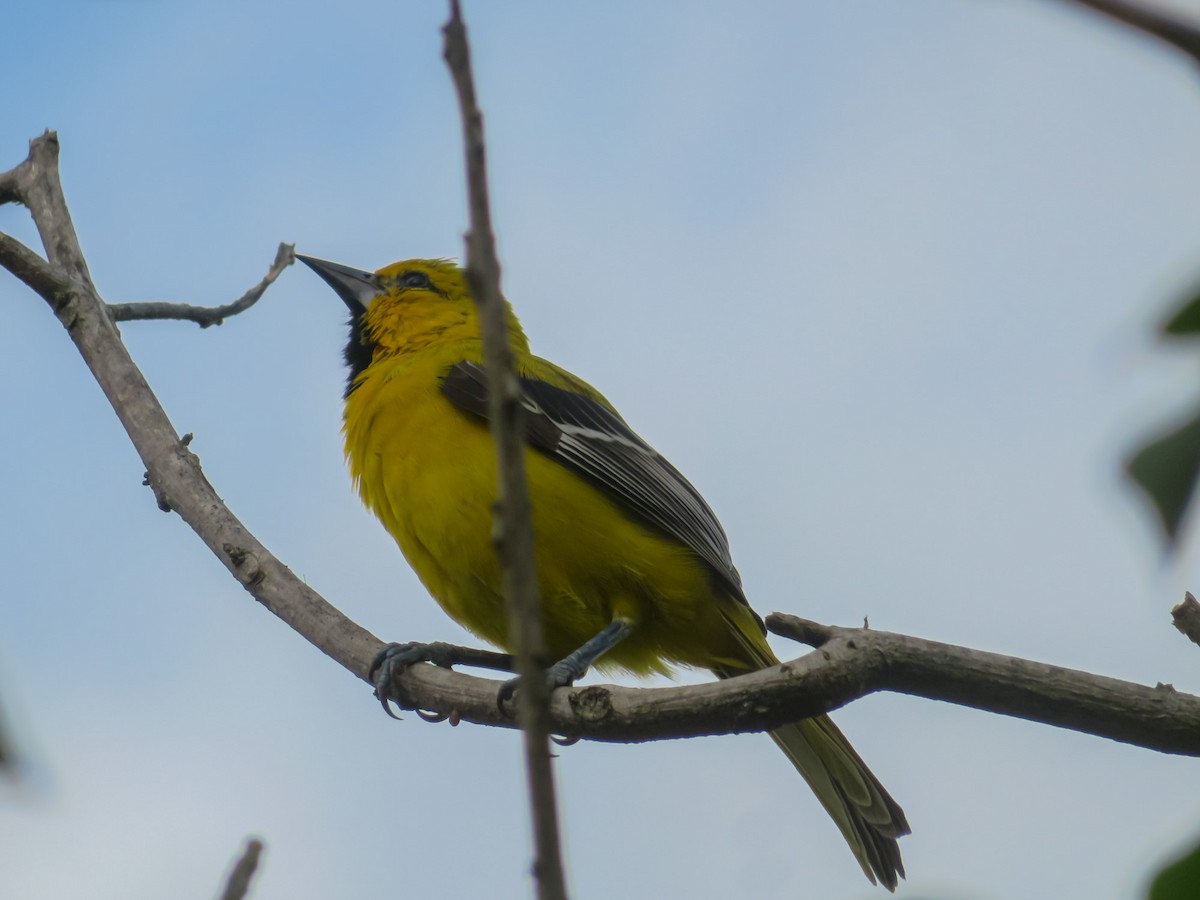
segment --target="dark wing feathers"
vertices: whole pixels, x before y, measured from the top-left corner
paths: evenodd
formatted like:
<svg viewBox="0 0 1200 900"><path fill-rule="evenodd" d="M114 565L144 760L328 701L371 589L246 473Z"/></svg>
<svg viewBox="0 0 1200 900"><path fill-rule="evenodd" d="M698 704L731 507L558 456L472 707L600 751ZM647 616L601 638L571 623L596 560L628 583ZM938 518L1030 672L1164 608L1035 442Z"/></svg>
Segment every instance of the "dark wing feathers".
<svg viewBox="0 0 1200 900"><path fill-rule="evenodd" d="M629 428L620 416L595 399L536 379L521 377L527 441L530 445L582 476L631 513L679 540L707 563L738 600L746 603L737 569L733 566L725 533L708 505L681 473ZM462 362L452 367L441 384L444 396L459 409L486 420L488 416L488 388L486 371L480 363Z"/></svg>

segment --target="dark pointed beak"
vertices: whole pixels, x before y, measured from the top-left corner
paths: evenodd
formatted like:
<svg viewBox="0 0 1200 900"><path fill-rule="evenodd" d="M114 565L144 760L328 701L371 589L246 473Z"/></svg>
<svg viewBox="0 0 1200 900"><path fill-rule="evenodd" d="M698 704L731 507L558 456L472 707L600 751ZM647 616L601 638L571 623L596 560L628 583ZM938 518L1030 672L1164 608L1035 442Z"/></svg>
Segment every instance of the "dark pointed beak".
<svg viewBox="0 0 1200 900"><path fill-rule="evenodd" d="M382 292L374 273L356 269L326 260L297 254L296 258L304 263L321 277L337 293L355 315L364 311L372 299Z"/></svg>

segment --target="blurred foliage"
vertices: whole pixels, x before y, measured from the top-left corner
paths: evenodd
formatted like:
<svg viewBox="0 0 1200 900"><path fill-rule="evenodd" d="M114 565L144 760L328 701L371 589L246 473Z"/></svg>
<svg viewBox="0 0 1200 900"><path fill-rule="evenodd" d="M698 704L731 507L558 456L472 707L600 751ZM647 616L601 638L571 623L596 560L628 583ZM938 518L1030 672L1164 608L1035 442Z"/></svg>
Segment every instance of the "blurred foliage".
<svg viewBox="0 0 1200 900"><path fill-rule="evenodd" d="M1181 858L1163 868L1153 879L1147 895L1148 900L1197 900L1200 896L1200 845L1198 845Z"/></svg>
<svg viewBox="0 0 1200 900"><path fill-rule="evenodd" d="M1168 548L1174 548L1200 478L1200 410L1195 410L1185 423L1155 437L1131 455L1125 465L1127 475L1146 495L1158 514ZM1167 340L1200 338L1200 292L1183 302L1160 328L1160 337Z"/></svg>
<svg viewBox="0 0 1200 900"><path fill-rule="evenodd" d="M1200 295L1191 298L1180 307L1162 327L1162 332L1165 337L1172 338L1186 338L1200 335Z"/></svg>
<svg viewBox="0 0 1200 900"><path fill-rule="evenodd" d="M1152 502L1159 516L1167 543L1174 544L1193 495L1200 472L1200 412L1183 426L1153 440L1135 453L1126 463L1127 474Z"/></svg>

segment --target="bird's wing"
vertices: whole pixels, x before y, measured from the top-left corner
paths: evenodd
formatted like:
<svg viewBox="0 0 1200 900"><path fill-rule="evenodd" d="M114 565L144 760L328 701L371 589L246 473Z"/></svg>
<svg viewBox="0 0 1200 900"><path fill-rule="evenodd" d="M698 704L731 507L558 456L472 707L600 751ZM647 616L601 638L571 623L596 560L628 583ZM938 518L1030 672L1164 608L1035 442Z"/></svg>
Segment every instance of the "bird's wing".
<svg viewBox="0 0 1200 900"><path fill-rule="evenodd" d="M680 541L707 563L738 600L746 602L739 575L731 560L727 537L712 510L685 477L633 431L616 412L594 398L527 376L520 377L526 436L529 444L586 479L623 508ZM468 361L454 365L442 381L442 393L455 407L484 420L488 419L488 380L484 366Z"/></svg>

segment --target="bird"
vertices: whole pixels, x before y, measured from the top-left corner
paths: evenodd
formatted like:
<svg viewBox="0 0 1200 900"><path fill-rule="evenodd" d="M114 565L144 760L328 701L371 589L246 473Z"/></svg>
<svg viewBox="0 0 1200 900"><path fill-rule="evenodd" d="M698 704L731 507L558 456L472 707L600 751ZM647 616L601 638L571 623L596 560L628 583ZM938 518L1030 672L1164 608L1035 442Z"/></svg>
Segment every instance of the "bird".
<svg viewBox="0 0 1200 900"><path fill-rule="evenodd" d="M534 354L511 305L505 300L508 339L513 352L525 415L526 464L545 641L563 685L591 666L637 674L668 673L678 666L706 669L723 679L778 664L761 619L748 602L721 523L694 486L631 428L603 395L581 378ZM495 450L488 423L488 384L476 307L464 270L449 259L407 259L370 272L319 258L297 255L341 297L350 312L343 431L348 468L361 499L389 532L429 593L452 619L492 645L510 649L501 568L490 536L497 489ZM783 725L770 733L837 825L868 879L893 891L905 873L897 839L911 832L903 812L827 714Z"/></svg>

